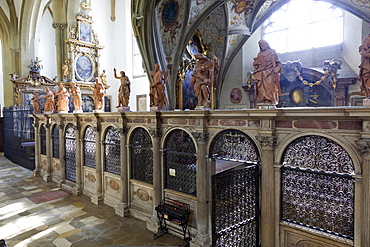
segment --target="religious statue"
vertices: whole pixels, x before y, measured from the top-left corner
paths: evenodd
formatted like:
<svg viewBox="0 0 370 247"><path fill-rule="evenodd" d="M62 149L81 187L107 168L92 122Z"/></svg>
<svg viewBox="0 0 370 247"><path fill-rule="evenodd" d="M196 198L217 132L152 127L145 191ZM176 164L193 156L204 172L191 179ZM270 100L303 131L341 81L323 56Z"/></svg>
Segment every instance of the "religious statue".
<svg viewBox="0 0 370 247"><path fill-rule="evenodd" d="M82 103L81 90L79 84L78 86L76 82L71 82L72 87L69 92L70 92L72 96L72 100L74 107L74 113L83 112L81 106L82 108Z"/></svg>
<svg viewBox="0 0 370 247"><path fill-rule="evenodd" d="M198 98L198 102L197 107L210 108L210 94L214 87L214 73L218 66L218 59L214 55L213 60L207 58L203 53L198 53L195 57L197 60L190 81L193 83L195 92Z"/></svg>
<svg viewBox="0 0 370 247"><path fill-rule="evenodd" d="M58 112L62 112L67 113L69 110L69 101L68 96L69 98L69 94L67 90L64 86L65 85L59 84L59 92L54 95L58 97L57 107L58 105Z"/></svg>
<svg viewBox="0 0 370 247"><path fill-rule="evenodd" d="M69 71L69 64L68 60L65 60L64 64L62 66L62 76L64 80L67 80L68 79Z"/></svg>
<svg viewBox="0 0 370 247"><path fill-rule="evenodd" d="M159 64L155 64L154 69L155 67L155 72L151 71L150 73L152 78L152 82L150 86L150 106L153 107L157 107L164 108L165 105L168 105L168 101L165 92L165 84L164 84L167 79L168 75L168 69L166 70L164 78L162 72L160 69Z"/></svg>
<svg viewBox="0 0 370 247"><path fill-rule="evenodd" d="M359 52L361 56L361 62L359 66L360 69L359 74L359 80L361 83L361 90L365 93L366 99L370 99L370 33L363 41L361 46L359 48Z"/></svg>
<svg viewBox="0 0 370 247"><path fill-rule="evenodd" d="M104 87L107 87L107 76L105 72L105 70L103 70L102 74L99 76L102 84L103 84Z"/></svg>
<svg viewBox="0 0 370 247"><path fill-rule="evenodd" d="M119 77L117 77L116 70L114 67L114 76L115 78L120 80L120 86L118 92L118 104L116 108L118 108L122 106L125 107L127 107L129 103L130 91L130 81L128 77L126 76L124 71L120 71L121 76Z"/></svg>
<svg viewBox="0 0 370 247"><path fill-rule="evenodd" d="M255 69L253 75L254 73L255 91L256 89L257 101L260 103L266 103L270 105L277 105L279 101L279 96L281 92L280 83L280 73L282 70L282 65L279 59L275 50L271 49L267 41L261 39L258 43L260 48L260 51L257 56L254 60L253 65Z"/></svg>
<svg viewBox="0 0 370 247"><path fill-rule="evenodd" d="M104 94L105 96L104 90L104 86L100 83L98 78L95 78L95 82L94 86L90 86L90 89L93 90L93 98L96 112L102 112L105 110L103 109L104 103Z"/></svg>
<svg viewBox="0 0 370 247"><path fill-rule="evenodd" d="M34 114L40 114L41 112L40 99L39 94L38 94L35 92L33 92L33 98L31 98L33 105L34 110L33 111Z"/></svg>
<svg viewBox="0 0 370 247"><path fill-rule="evenodd" d="M46 88L46 95L41 97L46 99L44 106L44 113L46 114L50 114L54 113L55 109L55 96L53 91L48 88Z"/></svg>

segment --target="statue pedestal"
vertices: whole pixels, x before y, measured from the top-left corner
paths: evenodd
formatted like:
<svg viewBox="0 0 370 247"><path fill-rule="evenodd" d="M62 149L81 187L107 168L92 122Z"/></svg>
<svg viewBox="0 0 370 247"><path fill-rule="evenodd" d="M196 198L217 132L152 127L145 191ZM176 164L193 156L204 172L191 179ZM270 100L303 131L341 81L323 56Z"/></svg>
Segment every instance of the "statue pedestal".
<svg viewBox="0 0 370 247"><path fill-rule="evenodd" d="M205 110L209 111L211 109L209 107L199 106L198 106L194 109L196 110L207 111Z"/></svg>
<svg viewBox="0 0 370 247"><path fill-rule="evenodd" d="M94 113L104 113L104 110L93 110Z"/></svg>
<svg viewBox="0 0 370 247"><path fill-rule="evenodd" d="M83 113L83 110L74 110L73 113Z"/></svg>
<svg viewBox="0 0 370 247"><path fill-rule="evenodd" d="M130 112L130 107L128 106L119 106L118 108L117 106L118 112Z"/></svg>
<svg viewBox="0 0 370 247"><path fill-rule="evenodd" d="M68 111L58 111L58 114L63 114L68 113Z"/></svg>
<svg viewBox="0 0 370 247"><path fill-rule="evenodd" d="M165 105L161 106L156 106L150 107L150 111L166 111L167 109Z"/></svg>
<svg viewBox="0 0 370 247"><path fill-rule="evenodd" d="M370 107L370 99L363 99L363 106L366 107Z"/></svg>
<svg viewBox="0 0 370 247"><path fill-rule="evenodd" d="M271 104L267 103L257 103L257 108L260 109L276 109L276 105Z"/></svg>

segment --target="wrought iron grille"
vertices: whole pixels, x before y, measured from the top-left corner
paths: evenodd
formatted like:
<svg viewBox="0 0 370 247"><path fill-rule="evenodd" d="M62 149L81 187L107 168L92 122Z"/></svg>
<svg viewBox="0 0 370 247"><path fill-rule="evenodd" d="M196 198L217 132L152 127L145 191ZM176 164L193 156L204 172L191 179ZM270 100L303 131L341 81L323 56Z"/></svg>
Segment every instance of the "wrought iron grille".
<svg viewBox="0 0 370 247"><path fill-rule="evenodd" d="M40 154L42 155L46 155L46 131L45 126L43 123L40 128Z"/></svg>
<svg viewBox="0 0 370 247"><path fill-rule="evenodd" d="M15 107L3 108L3 117L4 125L3 123L4 156L11 160L11 161L24 167L31 170L35 170L35 142L34 135L33 118L29 116L33 113L32 107L16 106Z"/></svg>
<svg viewBox="0 0 370 247"><path fill-rule="evenodd" d="M147 131L143 128L136 128L132 133L130 140L131 168L131 178L148 183L153 184L153 146L151 138Z"/></svg>
<svg viewBox="0 0 370 247"><path fill-rule="evenodd" d="M65 169L65 175L66 179L71 181L76 182L76 135L74 127L72 124L68 124L65 131Z"/></svg>
<svg viewBox="0 0 370 247"><path fill-rule="evenodd" d="M259 246L259 199L258 191L259 191L259 165L253 165L240 169L225 172L212 176L213 193L213 223L212 227L213 237L213 246L233 246L237 247L244 246L246 247Z"/></svg>
<svg viewBox="0 0 370 247"><path fill-rule="evenodd" d="M116 174L120 175L121 171L120 156L120 136L116 128L112 127L109 127L106 133L104 141L105 167L105 171L115 174Z"/></svg>
<svg viewBox="0 0 370 247"><path fill-rule="evenodd" d="M52 131L52 142L53 150L53 154L52 154L54 158L58 158L58 160L60 156L60 152L59 147L60 149L59 140L59 127L56 125L54 125Z"/></svg>
<svg viewBox="0 0 370 247"><path fill-rule="evenodd" d="M213 142L210 150L210 154L212 158L231 160L235 160L243 162L254 163L259 163L259 153L257 148L255 144L248 135L240 131L236 130L225 130L218 134L215 138Z"/></svg>
<svg viewBox="0 0 370 247"><path fill-rule="evenodd" d="M96 167L96 133L94 129L90 126L88 126L85 131L84 136L83 142L84 146L84 165L89 167L94 168Z"/></svg>
<svg viewBox="0 0 370 247"><path fill-rule="evenodd" d="M290 144L285 151L283 158L283 166L281 172L281 214L282 220L312 228L350 239L354 239L354 180L350 174L353 174L354 168L352 161L348 154L340 145L333 141L323 137L317 136L306 136L298 139Z"/></svg>
<svg viewBox="0 0 370 247"><path fill-rule="evenodd" d="M192 139L189 134L182 130L173 130L168 136L165 143L165 150L166 188L172 189L178 191L192 195L196 195L196 164L197 160L195 155L196 151L195 146Z"/></svg>
<svg viewBox="0 0 370 247"><path fill-rule="evenodd" d="M350 157L343 147L342 147L337 143L327 138L319 136L304 136L292 142L286 149L283 156L283 163L291 166L310 169L321 171L325 171L346 174L350 174L354 173L354 166Z"/></svg>

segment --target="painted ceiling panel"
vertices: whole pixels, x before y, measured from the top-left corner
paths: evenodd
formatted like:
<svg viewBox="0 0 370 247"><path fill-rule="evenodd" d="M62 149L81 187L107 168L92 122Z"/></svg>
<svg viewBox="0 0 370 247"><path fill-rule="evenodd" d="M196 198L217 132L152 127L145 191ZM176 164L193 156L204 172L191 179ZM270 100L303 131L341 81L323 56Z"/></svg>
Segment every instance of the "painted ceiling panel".
<svg viewBox="0 0 370 247"><path fill-rule="evenodd" d="M184 26L184 21L186 20L187 14L185 11L186 7L186 0L176 0L178 1L170 0L162 0L157 6L156 11L156 16L157 30L159 30L160 37L163 51L164 51L167 63L172 63L173 58L175 55L177 48L180 43L181 35L182 35L181 31Z"/></svg>
<svg viewBox="0 0 370 247"><path fill-rule="evenodd" d="M239 32L244 30L249 32L250 28L249 25L251 17L251 12L252 14L255 7L256 1L248 1L232 0L227 3L229 12L229 32L231 32L234 30L238 30Z"/></svg>
<svg viewBox="0 0 370 247"><path fill-rule="evenodd" d="M192 0L191 2L189 18L187 28L188 29L191 27L198 18L200 16L201 16L203 11L210 5L210 1L204 0Z"/></svg>

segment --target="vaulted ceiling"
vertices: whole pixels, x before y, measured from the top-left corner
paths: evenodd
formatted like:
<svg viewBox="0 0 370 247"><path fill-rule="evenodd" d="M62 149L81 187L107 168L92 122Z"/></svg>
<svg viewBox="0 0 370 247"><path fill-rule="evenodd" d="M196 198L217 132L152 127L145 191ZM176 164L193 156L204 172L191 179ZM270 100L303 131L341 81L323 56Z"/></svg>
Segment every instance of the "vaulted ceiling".
<svg viewBox="0 0 370 247"><path fill-rule="evenodd" d="M216 88L220 91L227 72L234 57L249 38L272 12L284 5L288 0L192 0L132 0L132 17L134 32L137 38L147 71L153 70L154 64L158 62L163 70L167 68L171 69L171 79L167 83L167 89L172 108L176 99L176 85L178 69L186 52L186 47L196 31L199 32L203 42L209 49L208 57L215 55L219 58L220 64ZM370 22L370 0L324 0L351 13L365 21Z"/></svg>

